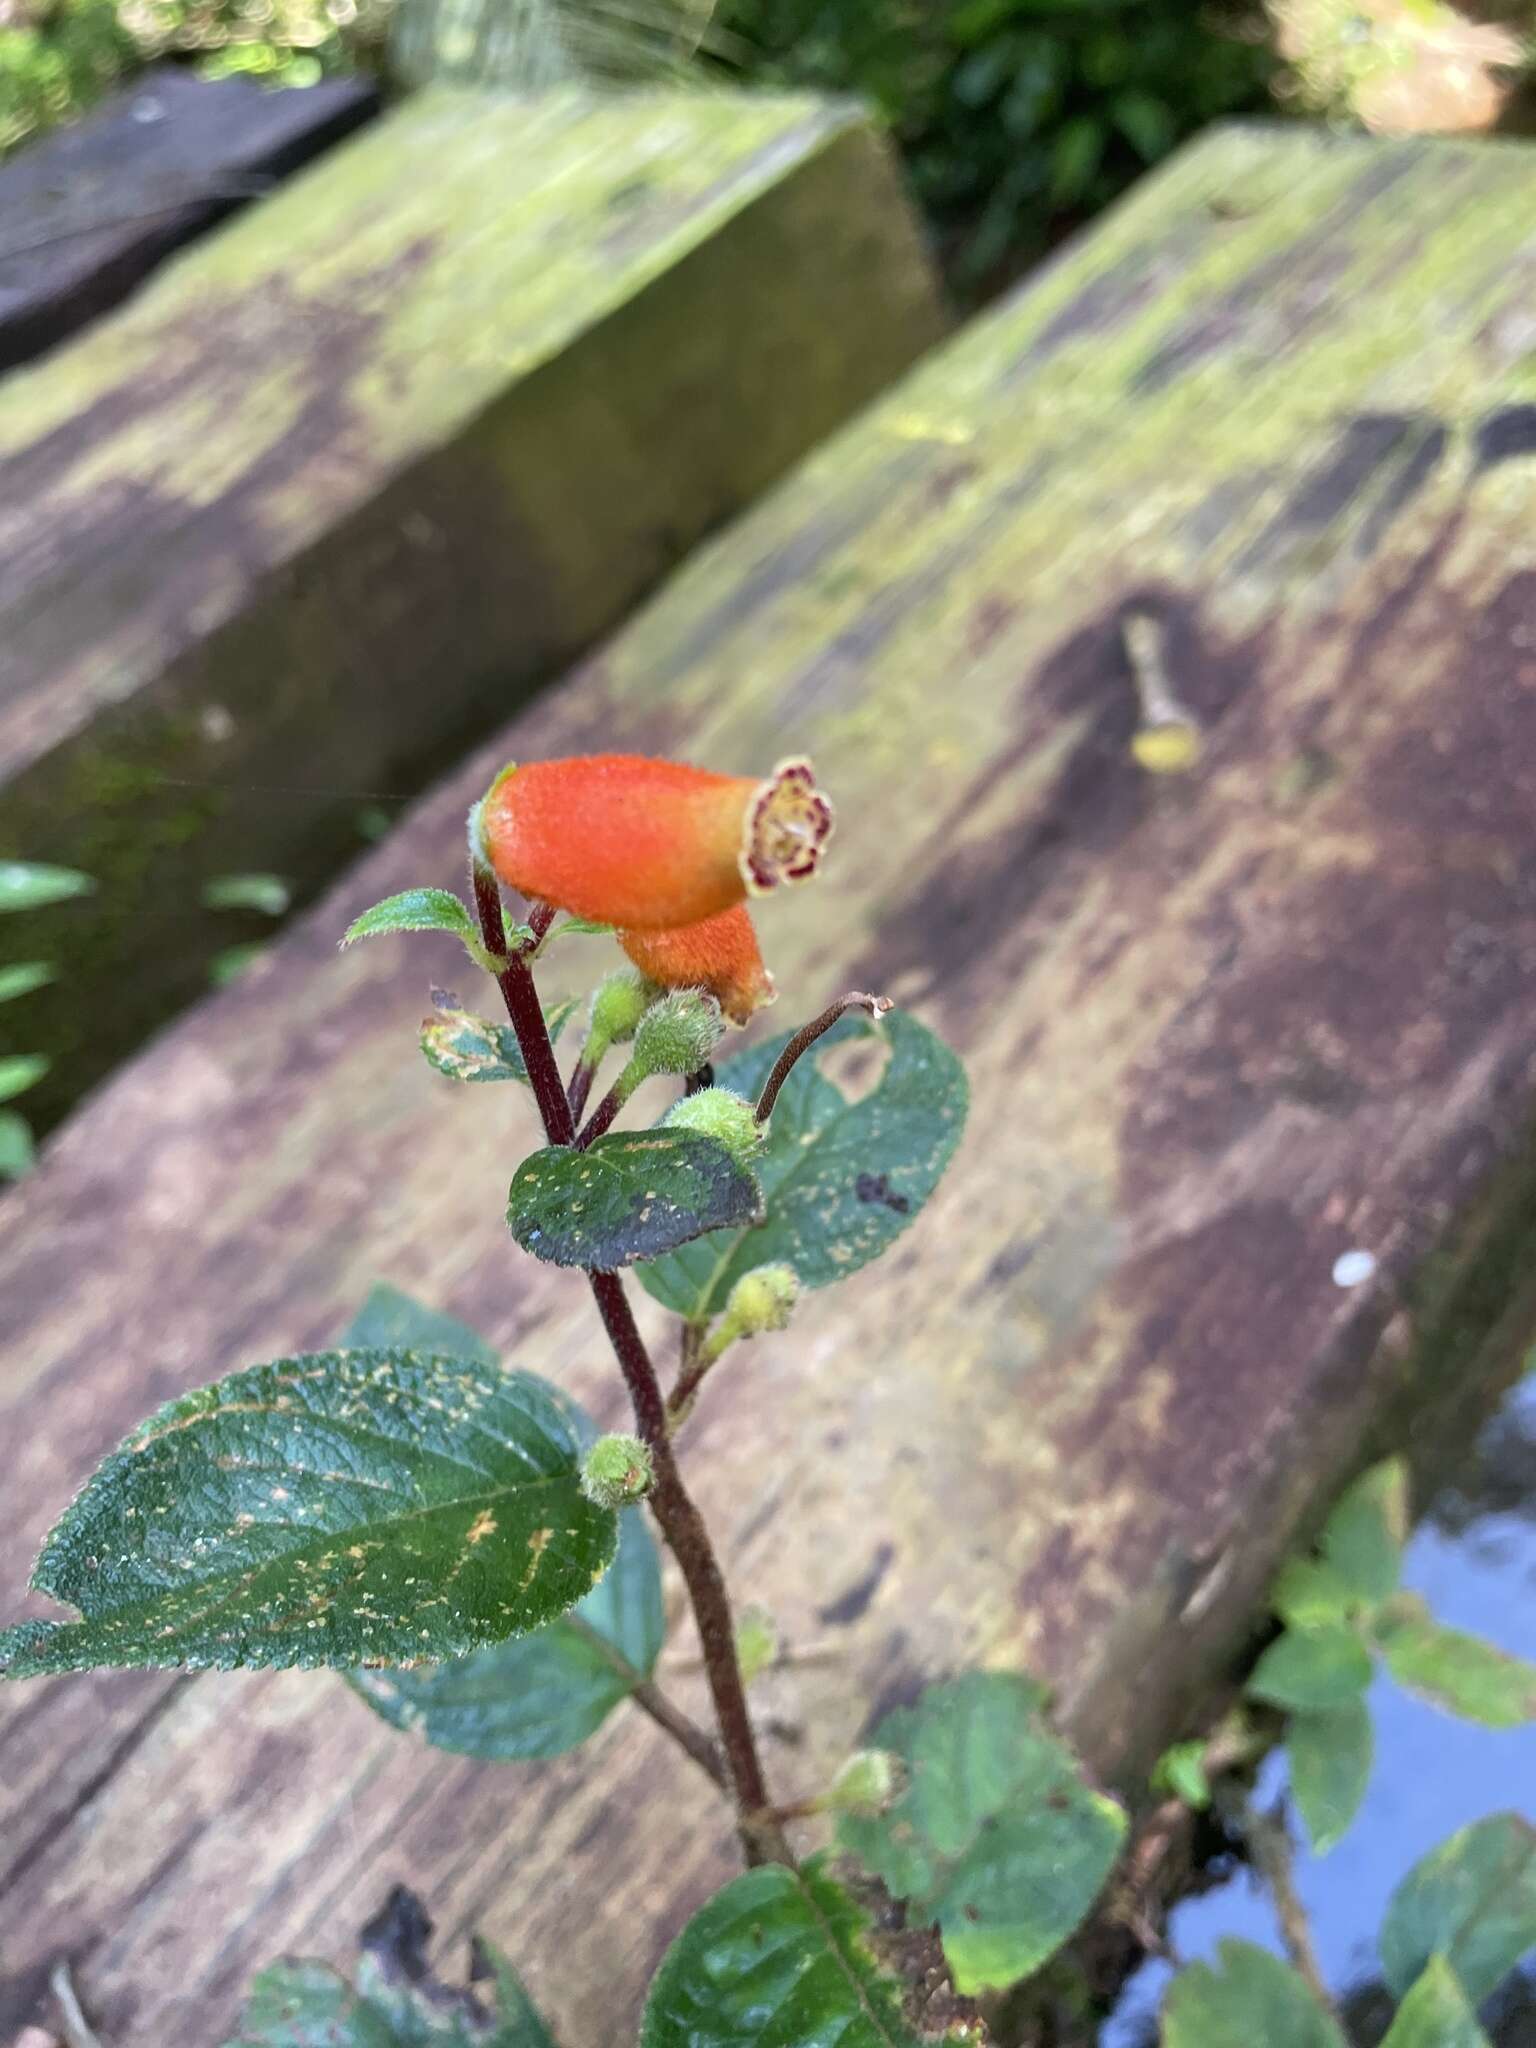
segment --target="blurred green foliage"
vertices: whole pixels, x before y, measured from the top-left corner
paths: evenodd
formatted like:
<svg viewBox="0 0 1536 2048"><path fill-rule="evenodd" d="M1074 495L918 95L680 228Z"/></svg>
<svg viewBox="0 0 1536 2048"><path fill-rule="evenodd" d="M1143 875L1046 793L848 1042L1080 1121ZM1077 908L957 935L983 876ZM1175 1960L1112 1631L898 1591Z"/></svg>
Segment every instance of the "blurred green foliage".
<svg viewBox="0 0 1536 2048"><path fill-rule="evenodd" d="M0 0L0 154L39 131L82 112L114 84L147 62L164 57L188 57L207 75L250 73L276 85L311 84L327 72L377 67L388 17L388 0Z"/></svg>
<svg viewBox="0 0 1536 2048"><path fill-rule="evenodd" d="M1000 284L1211 118L1267 106L1276 64L1257 0L994 0L717 0L705 54L693 66L726 83L855 93L873 104L898 144L951 276L964 296ZM0 149L84 107L125 71L154 55L188 55L210 72L247 71L280 83L305 83L332 69L377 65L391 0L0 0ZM709 0L633 0L615 10L611 0L471 0L477 21L537 27L585 70L585 51L682 18L702 33ZM403 28L424 0L397 0Z"/></svg>
<svg viewBox="0 0 1536 2048"><path fill-rule="evenodd" d="M725 0L715 17L732 66L758 81L858 93L876 105L902 152L914 187L937 233L946 266L962 292L1003 281L1206 122L1236 112L1267 108L1276 65L1258 9L1203 8L1189 0Z"/></svg>

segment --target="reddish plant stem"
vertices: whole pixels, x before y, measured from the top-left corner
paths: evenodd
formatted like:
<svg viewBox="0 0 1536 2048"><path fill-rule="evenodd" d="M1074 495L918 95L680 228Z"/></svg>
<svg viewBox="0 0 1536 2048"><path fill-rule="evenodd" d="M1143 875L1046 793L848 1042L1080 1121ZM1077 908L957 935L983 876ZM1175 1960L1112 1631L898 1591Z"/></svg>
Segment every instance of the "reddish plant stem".
<svg viewBox="0 0 1536 2048"><path fill-rule="evenodd" d="M514 1028L548 1140L553 1145L570 1145L574 1134L574 1124L531 972L525 961L514 954L495 976ZM507 955L506 931L500 891L494 875L476 862L472 866L472 881L477 915L486 948L498 959Z"/></svg>
<svg viewBox="0 0 1536 2048"><path fill-rule="evenodd" d="M759 1123L765 1122L771 1114L779 1093L793 1068L808 1049L837 1023L849 1009L862 1007L873 1017L877 1018L893 1007L889 998L853 991L836 1001L799 1031L788 1041L770 1073L756 1105L755 1116Z"/></svg>
<svg viewBox="0 0 1536 2048"><path fill-rule="evenodd" d="M616 1082L600 1102L585 1126L575 1139L576 1149L583 1150L611 1127L627 1098L627 1093L621 1091L620 1083Z"/></svg>
<svg viewBox="0 0 1536 2048"><path fill-rule="evenodd" d="M734 1623L724 1579L702 1516L684 1487L669 1437L665 1398L617 1273L592 1272L588 1278L629 1390L639 1431L651 1451L655 1478L649 1503L682 1572L694 1611L708 1681L738 1810L738 1826L747 1863L792 1862L780 1825L773 1818L737 1658Z"/></svg>
<svg viewBox="0 0 1536 2048"><path fill-rule="evenodd" d="M567 1092L567 1098L573 1122L579 1125L598 1069L598 1063L589 1062L584 1052L573 1070Z"/></svg>
<svg viewBox="0 0 1536 2048"><path fill-rule="evenodd" d="M781 1824L773 1814L749 1713L736 1647L734 1622L724 1578L703 1518L685 1487L669 1440L667 1404L618 1273L593 1271L587 1276L630 1395L639 1433L651 1450L655 1478L649 1504L681 1571L692 1605L737 1814L738 1831L747 1864L793 1861ZM531 974L524 962L515 958L497 976L550 1143L570 1145L573 1134L571 1113ZM475 904L485 945L496 956L506 955L505 924L496 878L477 865L472 869Z"/></svg>

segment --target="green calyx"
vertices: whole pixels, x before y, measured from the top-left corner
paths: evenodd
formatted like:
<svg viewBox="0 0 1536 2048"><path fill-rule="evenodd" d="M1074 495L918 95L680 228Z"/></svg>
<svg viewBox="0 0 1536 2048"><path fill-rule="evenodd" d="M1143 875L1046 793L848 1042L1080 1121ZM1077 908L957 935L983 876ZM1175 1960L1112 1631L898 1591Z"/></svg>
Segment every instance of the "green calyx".
<svg viewBox="0 0 1536 2048"><path fill-rule="evenodd" d="M664 1074L686 1076L694 1074L707 1064L724 1030L721 1007L714 997L697 988L673 991L647 1008L636 1029L633 1064L642 1079Z"/></svg>
<svg viewBox="0 0 1536 2048"><path fill-rule="evenodd" d="M631 1435L616 1433L601 1437L587 1453L581 1468L580 1487L586 1498L598 1506L614 1510L635 1504L648 1494L653 1484L654 1472L650 1450L640 1439Z"/></svg>
<svg viewBox="0 0 1536 2048"><path fill-rule="evenodd" d="M662 1121L665 1127L693 1130L717 1140L740 1165L748 1165L762 1148L763 1134L756 1120L753 1104L723 1088L712 1087L682 1098L669 1109Z"/></svg>

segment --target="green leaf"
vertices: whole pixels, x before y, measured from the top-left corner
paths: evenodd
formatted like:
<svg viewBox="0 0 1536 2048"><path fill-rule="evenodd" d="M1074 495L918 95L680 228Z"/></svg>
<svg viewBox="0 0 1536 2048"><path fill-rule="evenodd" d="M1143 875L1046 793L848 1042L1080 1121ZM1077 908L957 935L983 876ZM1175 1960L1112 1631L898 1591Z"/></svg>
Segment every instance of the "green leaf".
<svg viewBox="0 0 1536 2048"><path fill-rule="evenodd" d="M340 1339L342 1349L411 1350L499 1367L499 1354L484 1338L458 1319L430 1308L395 1287L376 1283Z"/></svg>
<svg viewBox="0 0 1536 2048"><path fill-rule="evenodd" d="M964 1071L955 1055L917 1020L897 1010L876 1027L863 1019L848 1019L821 1042L823 1048L849 1037L886 1036L891 1058L873 1091L853 1103L820 1071L815 1053L798 1062L777 1101L764 1151L755 1164L765 1194L766 1212L759 1226L711 1235L683 1253L643 1266L638 1277L655 1299L692 1321L707 1319L742 1274L764 1264L789 1263L807 1289L830 1285L877 1257L908 1227L934 1190L962 1135L968 1097ZM726 1061L716 1069L717 1084L754 1100L790 1034L786 1034Z"/></svg>
<svg viewBox="0 0 1536 2048"><path fill-rule="evenodd" d="M1433 1957L1408 1993L1380 2048L1492 2048L1490 2043L1456 1975L1443 1957Z"/></svg>
<svg viewBox="0 0 1536 2048"><path fill-rule="evenodd" d="M16 999L56 980L57 970L47 962L33 961L0 968L0 1004Z"/></svg>
<svg viewBox="0 0 1536 2048"><path fill-rule="evenodd" d="M379 902L354 920L340 942L343 948L365 938L388 933L434 930L448 931L475 948L479 941L467 908L454 893L440 888L423 887L408 890Z"/></svg>
<svg viewBox="0 0 1536 2048"><path fill-rule="evenodd" d="M1327 1709L1345 1704L1368 1688L1372 1673L1371 1659L1362 1641L1350 1630L1341 1626L1324 1626L1313 1629L1287 1629L1259 1658L1245 1688L1249 1695L1295 1712Z"/></svg>
<svg viewBox="0 0 1536 2048"><path fill-rule="evenodd" d="M573 915L565 918L551 929L546 938L546 944L560 937L585 935L598 936L607 935L614 931L614 926Z"/></svg>
<svg viewBox="0 0 1536 2048"><path fill-rule="evenodd" d="M221 875L209 879L203 886L201 900L204 907L213 910L249 910L274 918L283 916L291 903L291 887L281 878L272 874L251 873Z"/></svg>
<svg viewBox="0 0 1536 2048"><path fill-rule="evenodd" d="M26 1120L14 1112L0 1112L0 1177L13 1179L21 1177L31 1170L35 1156L34 1144L31 1129Z"/></svg>
<svg viewBox="0 0 1536 2048"><path fill-rule="evenodd" d="M1401 1685L1448 1712L1492 1728L1512 1728L1536 1719L1536 1667L1473 1635L1443 1627L1433 1619L1423 1601L1412 1595L1400 1596L1380 1618L1375 1632L1390 1673Z"/></svg>
<svg viewBox="0 0 1536 2048"><path fill-rule="evenodd" d="M615 1517L587 1501L579 1488L580 1427L559 1394L531 1376L406 1350L363 1349L304 1356L248 1369L166 1405L101 1466L48 1539L33 1578L34 1587L81 1611L78 1624L25 1623L0 1635L0 1675L22 1677L100 1666L314 1666L454 1656L545 1624L580 1600L613 1557Z"/></svg>
<svg viewBox="0 0 1536 2048"><path fill-rule="evenodd" d="M1195 1739L1174 1744L1164 1751L1154 1767L1151 1777L1153 1789L1167 1792L1195 1810L1202 1810L1210 1804L1211 1788L1204 1761L1207 1744L1203 1739Z"/></svg>
<svg viewBox="0 0 1536 2048"><path fill-rule="evenodd" d="M1305 1558L1290 1558L1282 1568L1271 1591L1271 1606L1290 1627L1303 1630L1347 1622L1359 1605L1358 1599L1342 1576L1327 1562Z"/></svg>
<svg viewBox="0 0 1536 2048"><path fill-rule="evenodd" d="M239 979L269 947L260 941L234 945L221 949L210 958L208 964L208 977L211 985L217 988L226 987Z"/></svg>
<svg viewBox="0 0 1536 2048"><path fill-rule="evenodd" d="M506 1221L518 1243L537 1258L558 1265L609 1271L672 1249L724 1224L750 1224L761 1212L761 1194L754 1176L736 1163L722 1143L683 1128L606 1133L581 1151L566 1147L547 1147L522 1162L511 1183Z"/></svg>
<svg viewBox="0 0 1536 2048"><path fill-rule="evenodd" d="M453 1662L406 1669L360 1670L347 1676L354 1689L392 1726L418 1735L434 1748L491 1761L527 1761L562 1755L586 1740L631 1692L635 1674L648 1678L661 1648L665 1626L657 1548L640 1513L620 1515L617 1558L602 1580L571 1613L526 1636L488 1646Z"/></svg>
<svg viewBox="0 0 1536 2048"><path fill-rule="evenodd" d="M459 1009L450 999L439 1005L437 1014L423 1021L420 1037L421 1052L436 1070L454 1080L469 1083L508 1081L527 1083L527 1073L515 1032L510 1024L499 1024ZM578 1005L578 999L568 998L545 1007L544 1014L551 1041L555 1041Z"/></svg>
<svg viewBox="0 0 1536 2048"><path fill-rule="evenodd" d="M1218 1965L1192 1964L1179 1973L1169 1988L1162 2013L1162 2048L1348 2048L1339 2026L1323 2011L1298 1973L1274 1954L1247 1942L1228 1938L1218 1944Z"/></svg>
<svg viewBox="0 0 1536 2048"><path fill-rule="evenodd" d="M67 868L0 859L0 912L28 910L94 891L95 883L89 876Z"/></svg>
<svg viewBox="0 0 1536 2048"><path fill-rule="evenodd" d="M17 1055L0 1059L0 1103L9 1100L29 1089L50 1070L51 1060L45 1055Z"/></svg>
<svg viewBox="0 0 1536 2048"><path fill-rule="evenodd" d="M796 1872L776 1864L753 1870L731 1882L697 1913L667 1951L650 1989L641 2028L640 2048L929 2048L981 2042L980 2028L962 2013L955 2015L945 1987L924 1984L909 1991L902 1969L902 1937L882 1933L856 1879L819 1854ZM910 2008L926 1992L933 2002L925 2013Z"/></svg>
<svg viewBox="0 0 1536 2048"><path fill-rule="evenodd" d="M897 1752L908 1765L909 1783L901 1798L880 1817L844 1817L839 1823L840 1843L910 1906L914 1921L937 1921L956 1987L966 1994L1009 1985L1037 1968L1081 1925L1108 1877L1126 1832L1121 1807L1087 1786L1071 1753L1040 1721L1041 1689L1010 1673L973 1673L928 1690L916 1707L887 1715L868 1745Z"/></svg>
<svg viewBox="0 0 1536 2048"><path fill-rule="evenodd" d="M1292 1795L1315 1855L1324 1855L1342 1838L1357 1813L1368 1784L1373 1760L1373 1728L1370 1712L1363 1695L1326 1710L1293 1713L1286 1722L1285 1738Z"/></svg>
<svg viewBox="0 0 1536 2048"><path fill-rule="evenodd" d="M553 2038L510 1964L486 1943L474 1943L475 1981L465 1988L446 1984L429 1970L424 1949L432 1926L413 1894L397 1886L382 1912L363 1931L364 1952L354 1988L328 1964L311 1960L283 1961L253 1979L239 2034L226 2048L555 2048ZM486 1990L486 1977L494 1985L494 1997Z"/></svg>
<svg viewBox="0 0 1536 2048"><path fill-rule="evenodd" d="M1536 1944L1536 1828L1516 1813L1492 1815L1455 1833L1412 1868L1389 1900L1379 1938L1383 1977L1395 1994L1402 1996L1436 1953L1447 1958L1473 2007L1480 2005Z"/></svg>
<svg viewBox="0 0 1536 2048"><path fill-rule="evenodd" d="M1324 1527L1320 1545L1325 1560L1361 1604L1374 1607L1397 1588L1409 1521L1409 1485L1407 1467L1402 1458L1393 1458L1368 1469L1337 1502Z"/></svg>

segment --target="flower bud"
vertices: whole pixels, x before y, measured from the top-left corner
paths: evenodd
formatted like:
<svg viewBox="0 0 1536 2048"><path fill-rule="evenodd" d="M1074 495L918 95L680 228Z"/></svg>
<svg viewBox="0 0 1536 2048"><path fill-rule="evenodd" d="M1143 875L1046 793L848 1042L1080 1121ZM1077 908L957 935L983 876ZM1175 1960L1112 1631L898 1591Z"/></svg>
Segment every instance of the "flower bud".
<svg viewBox="0 0 1536 2048"><path fill-rule="evenodd" d="M747 897L807 879L816 871L833 827L833 812L807 760L786 760L763 782L630 755L600 755L511 766L496 780L483 802L477 835L502 881L523 894L595 921L637 931L685 927L713 917Z"/></svg>
<svg viewBox="0 0 1536 2048"><path fill-rule="evenodd" d="M615 1510L637 1503L650 1491L654 1477L651 1452L637 1436L616 1433L603 1436L587 1452L580 1474L581 1490L588 1500L599 1506Z"/></svg>
<svg viewBox="0 0 1536 2048"><path fill-rule="evenodd" d="M631 969L617 970L605 978L592 993L590 1008L590 1033L592 1041L603 1048L625 1043L632 1039L641 1020L655 1000L656 989L644 976Z"/></svg>
<svg viewBox="0 0 1536 2048"><path fill-rule="evenodd" d="M741 1277L730 1292L724 1311L724 1319L736 1337L748 1338L787 1327L801 1288L799 1279L793 1268L780 1264L756 1268Z"/></svg>
<svg viewBox="0 0 1536 2048"><path fill-rule="evenodd" d="M702 989L686 989L671 993L648 1008L636 1031L633 1064L646 1077L662 1074L691 1075L707 1064L724 1028L719 1003Z"/></svg>
<svg viewBox="0 0 1536 2048"><path fill-rule="evenodd" d="M722 1087L710 1087L681 1099L670 1108L662 1120L663 1126L697 1131L719 1141L739 1164L747 1165L761 1148L763 1135L756 1121L752 1104Z"/></svg>
<svg viewBox="0 0 1536 2048"><path fill-rule="evenodd" d="M853 1753L839 1769L821 1803L826 1809L873 1816L886 1812L902 1795L908 1784L908 1772L903 1759L894 1752L867 1748Z"/></svg>
<svg viewBox="0 0 1536 2048"><path fill-rule="evenodd" d="M774 981L764 964L747 906L738 904L714 917L672 930L620 931L616 934L625 953L650 980L664 987L701 986L715 996L727 1017L739 1026L748 1022L756 1010L776 1000Z"/></svg>

